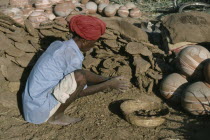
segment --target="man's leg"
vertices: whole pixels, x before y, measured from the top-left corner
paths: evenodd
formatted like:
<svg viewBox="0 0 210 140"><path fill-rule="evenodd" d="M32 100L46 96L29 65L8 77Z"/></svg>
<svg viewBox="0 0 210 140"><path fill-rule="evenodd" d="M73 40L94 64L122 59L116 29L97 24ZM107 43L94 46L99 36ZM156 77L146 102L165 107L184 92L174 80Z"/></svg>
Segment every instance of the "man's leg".
<svg viewBox="0 0 210 140"><path fill-rule="evenodd" d="M78 94L83 90L86 84L86 80L83 70L76 70L74 73L75 79L77 83L77 88L74 93L71 94L69 99L67 99L65 103L60 105L60 107L58 109L51 117L48 121L48 122L52 124L67 125L75 123L81 120L80 118L71 118L65 115L64 114L65 109L74 101L78 98Z"/></svg>
<svg viewBox="0 0 210 140"><path fill-rule="evenodd" d="M93 73L83 70L77 70L74 72L76 83L77 81L77 88L75 92L71 94L69 99L63 104L62 104L52 117L48 120L50 124L51 123L54 124L66 125L75 123L79 121L80 121L80 119L72 118L69 117L64 115L64 112L67 107L74 101L78 98L81 97L93 94L108 88L115 89L121 89L123 90L128 88L128 82L123 79L120 78L122 77L111 78L113 79L107 80L110 78L105 78L101 76L99 76ZM85 90L84 88L88 81L97 85L88 86Z"/></svg>

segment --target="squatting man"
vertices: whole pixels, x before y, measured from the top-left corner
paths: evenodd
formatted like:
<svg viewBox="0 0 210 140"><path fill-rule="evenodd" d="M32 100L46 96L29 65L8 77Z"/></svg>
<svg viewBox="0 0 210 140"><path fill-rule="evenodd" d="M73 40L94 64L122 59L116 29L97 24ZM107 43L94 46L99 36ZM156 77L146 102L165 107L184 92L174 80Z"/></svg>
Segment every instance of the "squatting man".
<svg viewBox="0 0 210 140"><path fill-rule="evenodd" d="M67 41L56 41L52 43L42 55L36 63L31 72L26 83L25 89L22 95L23 107L23 112L25 120L31 123L40 124L46 122L53 124L63 125L67 125L75 123L81 120L80 118L72 118L67 115L64 115L64 112L69 105L78 98L96 93L103 90L108 88L121 90L125 90L128 88L128 84L127 80L120 76L120 77L109 78L97 75L93 73L86 70L82 70L82 64L84 57L82 52L86 52L93 48L96 41L105 33L106 25L103 21L95 17L80 15L72 17L69 26L70 30L74 33L73 38Z"/></svg>

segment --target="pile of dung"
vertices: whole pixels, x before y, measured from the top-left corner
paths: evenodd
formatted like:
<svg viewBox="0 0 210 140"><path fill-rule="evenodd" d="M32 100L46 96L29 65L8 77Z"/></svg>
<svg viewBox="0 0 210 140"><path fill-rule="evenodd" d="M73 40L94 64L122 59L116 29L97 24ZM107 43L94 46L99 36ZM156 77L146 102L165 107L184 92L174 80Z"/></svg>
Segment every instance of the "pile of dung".
<svg viewBox="0 0 210 140"><path fill-rule="evenodd" d="M97 74L100 74L104 76L115 76L122 75L130 80L131 84L144 92L152 93L153 86L158 84L159 80L162 79L163 74L171 72L171 68L165 61L165 54L156 46L149 43L147 34L139 28L125 21L121 20L107 19L102 19L106 22L107 26L106 32L96 44L92 52L86 53L83 65L84 69L87 69ZM25 25L20 25L10 18L4 15L0 14L0 40L1 38L0 47L0 89L0 103L7 107L17 107L17 96L21 96L21 94L30 71L39 57L54 40L68 40L71 36L67 25L55 21L53 22L41 25L39 29L34 29L32 25L25 19Z"/></svg>

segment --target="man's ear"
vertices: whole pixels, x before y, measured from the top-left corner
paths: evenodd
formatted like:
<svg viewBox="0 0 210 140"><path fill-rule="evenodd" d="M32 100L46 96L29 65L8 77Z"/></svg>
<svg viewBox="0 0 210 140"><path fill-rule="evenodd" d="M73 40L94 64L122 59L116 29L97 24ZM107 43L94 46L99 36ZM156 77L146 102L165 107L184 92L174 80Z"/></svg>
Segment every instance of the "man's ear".
<svg viewBox="0 0 210 140"><path fill-rule="evenodd" d="M87 40L83 39L81 41L83 46L86 46L87 42Z"/></svg>

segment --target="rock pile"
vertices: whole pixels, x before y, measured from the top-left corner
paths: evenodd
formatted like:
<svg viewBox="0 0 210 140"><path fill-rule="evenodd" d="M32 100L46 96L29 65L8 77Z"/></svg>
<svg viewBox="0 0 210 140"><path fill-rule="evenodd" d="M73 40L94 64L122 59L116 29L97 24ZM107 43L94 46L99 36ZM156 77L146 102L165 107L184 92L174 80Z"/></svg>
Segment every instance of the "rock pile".
<svg viewBox="0 0 210 140"><path fill-rule="evenodd" d="M106 32L96 44L96 45L91 53L86 53L83 65L85 69L88 69L98 74L101 74L105 76L112 76L123 75L129 79L133 85L144 91L151 92L153 88L153 85L158 83L158 80L162 78L163 73L168 72L170 73L170 67L165 63L164 59L165 53L153 45L148 42L148 38L146 33L137 27L123 20L112 20L105 18L103 20L106 22L107 26ZM0 13L0 40L1 38L0 47L0 84L1 88L0 95L0 101L4 106L11 107L17 106L16 97L17 99L16 93L24 87L26 80L31 69L40 55L49 45L49 44L57 39L66 40L70 38L71 34L68 29L67 26L60 21L55 21L40 25L41 28L35 29L28 20L24 20L25 24L24 26L17 23L12 19Z"/></svg>

